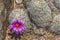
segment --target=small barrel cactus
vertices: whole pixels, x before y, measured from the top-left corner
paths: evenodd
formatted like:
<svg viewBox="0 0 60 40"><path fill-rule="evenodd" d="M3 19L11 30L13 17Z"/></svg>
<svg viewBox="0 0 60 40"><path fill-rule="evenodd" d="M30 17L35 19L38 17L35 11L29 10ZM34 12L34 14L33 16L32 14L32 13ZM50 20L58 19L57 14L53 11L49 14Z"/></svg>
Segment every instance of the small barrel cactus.
<svg viewBox="0 0 60 40"><path fill-rule="evenodd" d="M26 29L30 29L32 26L30 25L30 21L26 10L17 8L16 9L12 10L12 12L10 13L10 15L9 15L9 24L11 24L11 22L13 18L13 21L16 21L17 20L18 21L18 24L17 25L19 25L19 21L21 21L21 23L22 25L19 26L22 26L23 27L23 24L26 27ZM15 22L12 23L16 24ZM23 28L22 28L23 31ZM19 20L18 19L19 18ZM18 27L18 28L20 28ZM13 24L12 24L13 25ZM11 25L10 25L11 26ZM13 27L14 28L14 27ZM12 29L12 28L11 28ZM19 29L18 29L19 30ZM12 31L13 31L13 30Z"/></svg>

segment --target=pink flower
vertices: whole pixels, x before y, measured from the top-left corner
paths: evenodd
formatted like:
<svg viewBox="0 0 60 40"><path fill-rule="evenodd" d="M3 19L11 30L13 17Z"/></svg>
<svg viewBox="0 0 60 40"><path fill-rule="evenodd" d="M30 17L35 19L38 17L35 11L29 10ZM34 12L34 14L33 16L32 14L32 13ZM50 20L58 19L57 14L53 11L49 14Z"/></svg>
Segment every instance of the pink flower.
<svg viewBox="0 0 60 40"><path fill-rule="evenodd" d="M13 31L11 32L15 32L17 34L21 33L20 34L25 30L24 22L25 23L24 21L19 19L18 17L17 19L13 19L11 22L11 24L7 27L11 30Z"/></svg>

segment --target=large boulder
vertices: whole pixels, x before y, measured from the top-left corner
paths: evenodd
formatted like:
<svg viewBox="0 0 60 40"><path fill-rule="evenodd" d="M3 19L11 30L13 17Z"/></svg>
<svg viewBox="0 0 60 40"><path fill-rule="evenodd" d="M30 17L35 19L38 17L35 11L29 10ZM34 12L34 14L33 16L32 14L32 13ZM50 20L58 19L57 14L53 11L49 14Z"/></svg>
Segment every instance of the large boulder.
<svg viewBox="0 0 60 40"><path fill-rule="evenodd" d="M27 9L30 13L30 17L31 19L37 26L42 27L50 26L50 24L52 20L51 11L49 7L45 1L43 0L31 0L31 1L26 3Z"/></svg>

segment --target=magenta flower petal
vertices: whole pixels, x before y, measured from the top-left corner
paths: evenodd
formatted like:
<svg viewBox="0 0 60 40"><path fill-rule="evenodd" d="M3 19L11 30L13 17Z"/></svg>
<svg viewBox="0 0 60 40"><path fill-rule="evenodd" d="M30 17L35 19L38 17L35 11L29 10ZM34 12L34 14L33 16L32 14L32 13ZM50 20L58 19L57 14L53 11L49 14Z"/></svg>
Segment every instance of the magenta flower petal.
<svg viewBox="0 0 60 40"><path fill-rule="evenodd" d="M19 34L19 29L16 29L14 30L16 34Z"/></svg>
<svg viewBox="0 0 60 40"><path fill-rule="evenodd" d="M14 32L17 34L19 34L19 31Z"/></svg>
<svg viewBox="0 0 60 40"><path fill-rule="evenodd" d="M21 18L17 18L17 21L20 23L24 24L25 22L22 20L19 19Z"/></svg>
<svg viewBox="0 0 60 40"><path fill-rule="evenodd" d="M13 28L13 25L9 25L8 28L11 29Z"/></svg>
<svg viewBox="0 0 60 40"><path fill-rule="evenodd" d="M23 29L24 31L24 27L20 27L19 30L21 33Z"/></svg>
<svg viewBox="0 0 60 40"><path fill-rule="evenodd" d="M16 32L14 31L16 30L12 30L12 33Z"/></svg>
<svg viewBox="0 0 60 40"><path fill-rule="evenodd" d="M18 29L14 27L12 30L12 34L13 33L19 34L19 29Z"/></svg>

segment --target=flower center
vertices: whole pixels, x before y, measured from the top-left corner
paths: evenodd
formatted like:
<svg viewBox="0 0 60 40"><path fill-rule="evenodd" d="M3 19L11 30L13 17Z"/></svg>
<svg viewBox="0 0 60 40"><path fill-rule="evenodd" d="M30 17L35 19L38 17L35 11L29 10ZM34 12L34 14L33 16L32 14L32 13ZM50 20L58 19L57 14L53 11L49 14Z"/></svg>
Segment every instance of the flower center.
<svg viewBox="0 0 60 40"><path fill-rule="evenodd" d="M16 27L19 27L19 23L16 23Z"/></svg>

